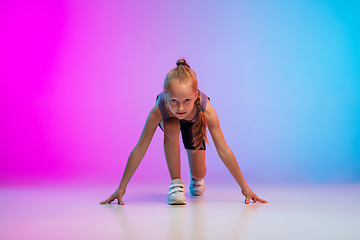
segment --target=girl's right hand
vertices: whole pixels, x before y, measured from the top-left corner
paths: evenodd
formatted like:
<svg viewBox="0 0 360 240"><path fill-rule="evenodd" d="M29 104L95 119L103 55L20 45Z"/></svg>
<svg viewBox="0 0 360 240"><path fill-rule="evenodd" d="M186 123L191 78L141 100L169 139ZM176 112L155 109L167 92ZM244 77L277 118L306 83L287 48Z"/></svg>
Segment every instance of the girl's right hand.
<svg viewBox="0 0 360 240"><path fill-rule="evenodd" d="M122 198L126 191L127 190L118 188L109 198L104 201L100 202L100 204L104 204L113 202L116 198L118 200L118 204L120 205L124 205L123 200L122 202Z"/></svg>

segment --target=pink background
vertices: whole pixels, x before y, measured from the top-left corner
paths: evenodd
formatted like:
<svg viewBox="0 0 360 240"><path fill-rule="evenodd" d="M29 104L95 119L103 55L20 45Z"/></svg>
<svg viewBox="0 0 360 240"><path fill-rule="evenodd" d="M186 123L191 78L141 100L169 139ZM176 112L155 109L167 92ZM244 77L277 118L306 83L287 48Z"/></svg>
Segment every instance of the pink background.
<svg viewBox="0 0 360 240"><path fill-rule="evenodd" d="M138 140L147 116L163 86L163 79L179 58L185 57L197 74L200 89L208 95L219 116L226 140L237 158L247 180L259 183L360 182L360 82L359 17L356 11L360 5L355 1L293 1L285 3L281 1L153 1L136 0L132 1L16 1L2 0L0 4L0 185L74 181L113 183L119 181L129 153ZM132 181L169 181L162 145L162 132L158 130L141 165ZM233 181L218 157L212 143L207 152L208 180L219 181ZM189 177L185 152L182 149L184 178Z"/></svg>

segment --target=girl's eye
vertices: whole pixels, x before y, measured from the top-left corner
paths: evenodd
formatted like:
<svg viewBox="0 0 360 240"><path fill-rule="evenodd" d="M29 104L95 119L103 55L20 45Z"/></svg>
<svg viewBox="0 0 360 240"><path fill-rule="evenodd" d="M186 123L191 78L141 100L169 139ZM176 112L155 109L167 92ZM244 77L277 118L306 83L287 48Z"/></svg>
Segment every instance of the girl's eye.
<svg viewBox="0 0 360 240"><path fill-rule="evenodd" d="M171 99L170 102L172 103L176 103L176 100L175 99Z"/></svg>
<svg viewBox="0 0 360 240"><path fill-rule="evenodd" d="M185 102L190 102L190 99L185 99Z"/></svg>

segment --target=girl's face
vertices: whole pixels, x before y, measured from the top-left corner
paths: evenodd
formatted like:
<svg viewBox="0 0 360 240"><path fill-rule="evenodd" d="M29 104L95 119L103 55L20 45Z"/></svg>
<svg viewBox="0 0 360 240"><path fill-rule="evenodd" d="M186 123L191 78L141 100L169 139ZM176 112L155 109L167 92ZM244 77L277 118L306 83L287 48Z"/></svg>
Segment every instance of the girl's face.
<svg viewBox="0 0 360 240"><path fill-rule="evenodd" d="M174 82L176 83L172 83L168 86L167 99L169 108L172 113L179 119L183 119L190 113L191 113L194 107L194 103L196 99L196 91L194 91L193 86L192 86L188 84L182 84L178 83Z"/></svg>

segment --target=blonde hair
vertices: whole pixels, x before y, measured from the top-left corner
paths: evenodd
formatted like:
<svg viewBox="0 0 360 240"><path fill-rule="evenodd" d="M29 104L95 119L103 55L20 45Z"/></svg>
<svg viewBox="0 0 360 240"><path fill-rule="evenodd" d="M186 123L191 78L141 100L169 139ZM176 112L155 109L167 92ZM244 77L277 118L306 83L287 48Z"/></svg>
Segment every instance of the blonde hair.
<svg viewBox="0 0 360 240"><path fill-rule="evenodd" d="M193 141L193 146L195 147L195 151L199 150L202 146L204 140L206 142L209 144L207 137L206 125L206 119L204 114L201 110L200 92L198 89L197 78L195 73L188 64L185 59L179 59L176 63L177 67L169 71L165 78L164 83L164 90L167 94L169 85L174 82L182 84L189 84L193 86L193 90L197 92L197 96L194 104L197 109L198 113L197 119L193 125L192 129ZM208 99L203 99L206 101Z"/></svg>

